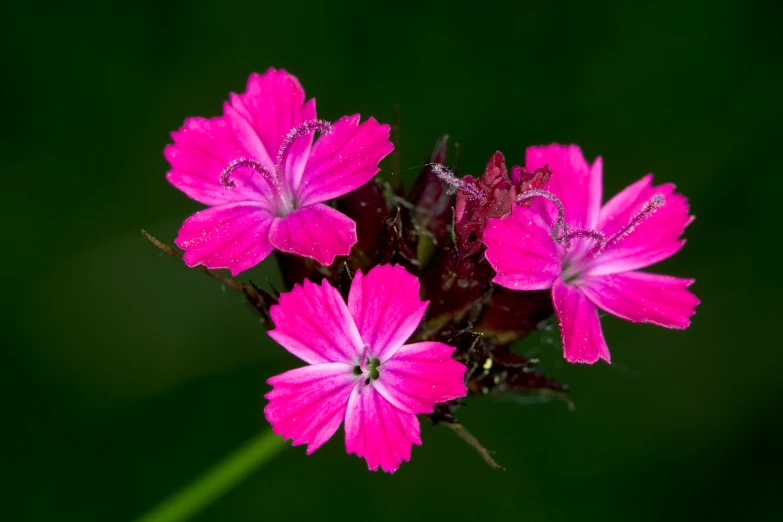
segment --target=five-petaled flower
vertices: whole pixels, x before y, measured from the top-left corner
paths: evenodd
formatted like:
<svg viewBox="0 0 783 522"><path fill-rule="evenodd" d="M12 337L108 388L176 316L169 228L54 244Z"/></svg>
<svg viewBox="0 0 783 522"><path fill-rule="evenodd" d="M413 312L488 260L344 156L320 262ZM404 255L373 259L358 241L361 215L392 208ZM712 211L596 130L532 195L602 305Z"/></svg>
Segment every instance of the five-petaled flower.
<svg viewBox="0 0 783 522"><path fill-rule="evenodd" d="M404 344L419 326L428 304L419 298L419 281L401 266L381 265L372 269L365 275L358 271L353 279L347 303L325 279L321 286L306 280L291 291L280 296L279 303L270 309L275 328L268 334L290 352L309 364L274 377L267 381L274 388L265 397L270 401L264 411L275 432L293 440L293 445L308 444L309 455L334 435L344 418L346 451L365 458L370 469L394 472L403 460L410 460L412 444L421 444L418 414L433 413L435 404L467 395L464 383L465 366L451 358L453 347L437 342Z"/></svg>
<svg viewBox="0 0 783 522"><path fill-rule="evenodd" d="M557 224L559 213L556 203L539 197L529 208L517 206L508 218L490 220L484 235L487 258L497 273L493 281L502 286L517 290L538 290L551 288L554 307L560 324L565 356L570 362L593 363L600 358L610 362L610 355L602 333L597 308L633 322L650 323L670 328L687 328L700 300L686 288L695 280L636 271L674 255L686 241L679 239L685 228L692 221L685 196L674 193L674 184L652 187L652 175L648 175L625 189L602 206L602 163L600 157L590 167L578 147L555 145L529 148L526 155L526 169L532 169L547 163L554 172L547 188L563 205L565 222L572 228L565 230Z"/></svg>
<svg viewBox="0 0 783 522"><path fill-rule="evenodd" d="M269 69L264 75L250 75L245 94L231 94L222 116L209 119L189 117L182 128L172 134L175 143L166 147L165 155L172 166L166 178L193 199L210 206L186 219L175 242L186 251L184 259L189 266L202 264L209 268L229 268L234 275L256 265L275 249L315 259L322 264L331 264L337 255L347 255L357 240L355 222L323 202L352 191L370 180L378 171L378 162L394 149L389 139L389 127L371 118L359 125L360 115L346 116L332 124L316 119L315 99L305 102L305 94L297 79L283 70ZM323 133L313 144L315 131Z"/></svg>

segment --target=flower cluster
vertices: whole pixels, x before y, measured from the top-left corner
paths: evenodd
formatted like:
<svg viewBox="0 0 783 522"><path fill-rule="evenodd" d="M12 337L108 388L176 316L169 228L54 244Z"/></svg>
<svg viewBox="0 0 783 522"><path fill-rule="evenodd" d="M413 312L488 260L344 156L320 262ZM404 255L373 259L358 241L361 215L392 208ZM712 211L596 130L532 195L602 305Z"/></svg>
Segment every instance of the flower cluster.
<svg viewBox="0 0 783 522"><path fill-rule="evenodd" d="M453 427L459 425L453 411L465 395L501 393L547 394L565 398L566 386L538 371L536 362L516 354L510 347L554 313L559 321L565 359L580 363L611 362L599 321L598 308L633 322L647 322L670 328L686 328L699 300L687 289L693 280L638 271L672 255L685 244L680 237L690 221L687 202L670 183L653 187L651 174L623 190L602 206L602 164L600 158L590 165L576 146L529 147L524 166L507 169L501 152L493 154L482 177L458 176L446 166L447 138L441 139L409 192L377 178L380 161L393 150L389 126L353 114L331 123L317 119L314 100L307 101L299 81L285 71L271 69L262 75L251 75L244 94L232 94L220 117L187 119L164 152L171 166L167 179L188 196L210 207L186 219L175 241L184 251L184 263L207 270L226 268L235 276L275 253L286 290L282 295L232 280L266 320L271 338L307 365L270 378L265 414L275 433L315 451L344 424L346 450L366 459L369 468L392 472L410 458L412 445L421 443L418 414Z"/></svg>

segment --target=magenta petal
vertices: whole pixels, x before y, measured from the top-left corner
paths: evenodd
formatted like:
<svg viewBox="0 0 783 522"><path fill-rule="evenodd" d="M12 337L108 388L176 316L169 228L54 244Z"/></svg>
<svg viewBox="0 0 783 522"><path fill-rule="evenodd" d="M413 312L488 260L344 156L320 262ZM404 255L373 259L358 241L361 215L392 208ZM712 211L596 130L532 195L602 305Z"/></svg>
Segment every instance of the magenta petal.
<svg viewBox="0 0 783 522"><path fill-rule="evenodd" d="M294 211L284 217L275 218L270 231L270 241L275 248L283 252L296 254L300 256L313 258L323 265L330 265L336 256L348 255L353 245L357 242L356 225L354 221L338 211L324 204L315 204Z"/></svg>
<svg viewBox="0 0 783 522"><path fill-rule="evenodd" d="M248 123L258 136L273 166L280 146L289 131L303 122L316 118L314 99L305 104L305 93L298 79L284 70L277 70L270 68L262 75L253 73L249 78L245 93L231 95L231 105ZM284 171L291 187L295 188L302 171L312 140L312 134L296 141L290 152ZM264 161L264 157L257 155L257 159Z"/></svg>
<svg viewBox="0 0 783 522"><path fill-rule="evenodd" d="M403 346L388 360L379 367L380 376L373 384L377 391L393 405L404 411L415 414L428 414L434 412L434 403L445 402L466 395L467 389L464 383L464 375L467 369L465 365L452 359L454 347L438 342L422 342Z"/></svg>
<svg viewBox="0 0 783 522"><path fill-rule="evenodd" d="M203 265L210 269L227 268L235 275L254 266L267 257L273 248L268 239L268 234L273 218L260 204L251 202L229 204L208 208L193 215L184 222L175 241L178 246L185 250L184 259L187 266Z"/></svg>
<svg viewBox="0 0 783 522"><path fill-rule="evenodd" d="M394 149L389 139L390 126L379 124L373 117L359 125L360 115L345 116L333 124L331 132L320 137L313 146L303 174L296 196L298 204L304 206L329 200L347 193L365 184L379 171L378 163Z"/></svg>
<svg viewBox="0 0 783 522"><path fill-rule="evenodd" d="M351 392L358 379L352 375L352 365L340 363L325 363L298 368L273 377L266 381L275 388L264 396L270 401L264 410L265 416L272 426L274 433L283 436L284 440L293 439L293 445L308 444L307 454L311 454L334 434L343 420Z"/></svg>
<svg viewBox="0 0 783 522"><path fill-rule="evenodd" d="M669 328L685 329L690 325L690 318L695 312L694 308L699 304L699 299L687 289L695 280L640 272L628 272L594 278L581 287L586 296L599 307L616 316L638 323L650 323Z"/></svg>
<svg viewBox="0 0 783 522"><path fill-rule="evenodd" d="M367 275L357 270L352 283L348 299L348 307L363 340L369 347L369 355L376 357L383 363L395 354L417 329L427 308L428 302L422 302L419 296L420 285L418 279L407 271L400 265L379 265L370 270Z"/></svg>
<svg viewBox="0 0 783 522"><path fill-rule="evenodd" d="M656 193L650 190L653 178L652 174L648 174L636 182L628 186L609 200L601 209L599 216L599 227L607 236L611 236L626 224L635 213L640 209L644 202L650 199Z"/></svg>
<svg viewBox="0 0 783 522"><path fill-rule="evenodd" d="M568 362L593 364L600 358L611 363L609 351L603 336L596 306L584 295L580 288L563 283L562 279L557 279L552 288L553 305L560 324L563 345L565 357Z"/></svg>
<svg viewBox="0 0 783 522"><path fill-rule="evenodd" d="M402 461L409 461L413 444L421 445L419 421L414 414L402 411L392 405L370 385L366 386L360 384L353 388L348 404L345 419L345 429L346 451L366 459L369 469L376 471L379 467L385 471L392 473L398 468Z"/></svg>
<svg viewBox="0 0 783 522"><path fill-rule="evenodd" d="M271 307L270 314L276 328L267 332L271 337L294 355L311 364L335 362L358 364L363 348L362 342L355 324L341 295L325 279L320 286L305 279L302 286L296 284L292 291L282 294L277 305Z"/></svg>
<svg viewBox="0 0 783 522"><path fill-rule="evenodd" d="M597 225L602 195L602 162L600 156L591 167L584 157L580 148L575 145L565 145L554 144L547 146L529 147L526 152L526 169L531 171L548 164L553 173L545 189L555 194L565 206L565 220L573 227L593 228ZM539 199L530 206L541 213L545 207L552 223L557 217L556 207Z"/></svg>
<svg viewBox="0 0 783 522"><path fill-rule="evenodd" d="M493 280L496 284L515 290L537 290L550 288L561 272L561 267L556 244L551 237L551 228L542 216L527 208L515 206L511 215L500 219L490 219L484 232L483 241L487 248L485 256L497 274Z"/></svg>
<svg viewBox="0 0 783 522"><path fill-rule="evenodd" d="M259 156L259 142L252 128L230 116L210 119L190 118L186 120L183 127L171 134L175 144L167 146L164 150L164 155L171 165L171 169L167 174L168 181L196 201L209 205L217 205L234 202L251 201L264 202L268 209L272 207L265 201L270 200L270 188L257 173L247 168L237 169L232 176L235 186L229 190L220 184L220 174L230 162L238 158L253 158Z"/></svg>
<svg viewBox="0 0 783 522"><path fill-rule="evenodd" d="M653 214L640 224L626 237L614 245L609 247L596 259L596 264L588 271L592 275L599 275L629 271L645 267L667 258L677 252L685 243L680 237L693 218L688 214L689 208L687 200L684 196L674 193L674 185L666 184L656 187L652 187L652 175L648 175L616 195L601 210L599 228L609 237L623 227L641 208L645 202L649 201L657 194L664 195L665 203Z"/></svg>

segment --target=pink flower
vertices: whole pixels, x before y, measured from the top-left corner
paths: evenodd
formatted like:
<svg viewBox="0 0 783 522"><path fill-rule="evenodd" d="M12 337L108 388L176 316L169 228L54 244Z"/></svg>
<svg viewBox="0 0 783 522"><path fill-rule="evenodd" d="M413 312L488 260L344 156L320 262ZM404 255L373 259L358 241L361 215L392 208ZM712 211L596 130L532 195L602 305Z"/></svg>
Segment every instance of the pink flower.
<svg viewBox="0 0 783 522"><path fill-rule="evenodd" d="M293 439L293 445L308 444L307 454L312 453L334 434L345 418L346 451L365 458L370 469L394 472L403 460L409 461L413 444L421 444L417 414L433 413L435 404L466 395L464 380L465 366L451 358L454 348L438 342L423 342L404 345L420 324L428 303L420 301L418 280L401 266L381 265L370 270L366 276L357 270L346 304L336 289L325 280L320 286L309 281L280 296L279 303L270 310L276 328L268 334L290 352L309 364L269 379L268 383L275 388L265 396L270 401L264 412L275 433Z"/></svg>
<svg viewBox="0 0 783 522"><path fill-rule="evenodd" d="M553 175L547 188L562 204L568 229L558 226L558 205L539 196L529 209L517 206L508 218L491 220L485 232L486 256L497 273L493 281L504 287L517 290L538 290L551 288L554 307L560 324L565 356L569 362L594 363L600 358L610 362L610 355L601 330L597 308L630 321L681 329L687 328L700 300L687 289L695 280L636 271L674 255L686 242L678 238L693 218L689 216L686 197L674 192L674 184L652 187L652 175L648 175L625 189L602 206L602 163L599 157L591 167L585 160L579 147L554 145L527 148L526 166L529 170L546 163L552 168Z"/></svg>
<svg viewBox="0 0 783 522"><path fill-rule="evenodd" d="M347 255L356 241L356 223L324 202L352 191L370 180L378 171L378 162L394 148L389 139L389 125L380 125L373 117L359 125L360 115L345 116L332 125L316 118L314 98L305 103L305 94L297 79L283 70L270 69L262 75L251 74L244 94L231 96L222 116L209 119L189 117L182 128L172 134L175 143L166 147L164 153L171 166L166 179L192 198L211 207L186 219L175 242L186 251L184 259L189 266L202 264L209 268L229 268L234 275L258 264L275 249L315 259L322 264L331 264L337 255ZM314 144L313 139L316 130L324 133Z"/></svg>

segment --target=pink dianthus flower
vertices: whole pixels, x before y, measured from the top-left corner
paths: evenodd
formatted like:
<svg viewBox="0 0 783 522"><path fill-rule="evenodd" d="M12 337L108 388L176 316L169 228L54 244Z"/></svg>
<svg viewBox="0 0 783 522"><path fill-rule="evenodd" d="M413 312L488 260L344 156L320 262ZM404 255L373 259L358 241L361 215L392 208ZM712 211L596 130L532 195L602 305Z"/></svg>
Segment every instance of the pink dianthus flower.
<svg viewBox="0 0 783 522"><path fill-rule="evenodd" d="M393 148L389 135L390 128L371 118L360 124L360 115L342 117L333 124L316 119L315 99L305 102L305 93L297 79L285 71L270 68L266 73L250 75L245 94L231 94L221 117L187 119L183 127L172 134L175 143L166 147L164 153L171 166L166 179L190 197L211 207L194 214L183 223L175 243L186 251L184 259L189 266L202 264L209 268L229 268L234 275L258 264L274 250L310 257L325 265L332 263L336 255L348 255L356 240L356 222L323 202L345 194L368 182L378 171L378 164ZM323 135L313 143L315 131Z"/></svg>
<svg viewBox="0 0 783 522"><path fill-rule="evenodd" d="M265 414L275 433L293 439L293 445L308 444L307 454L312 453L335 433L344 419L346 451L365 458L370 469L394 472L404 460L409 461L413 444L421 445L419 421L415 415L433 413L435 404L467 395L463 378L467 367L451 358L454 347L438 342L404 344L419 326L428 305L419 298L419 281L401 266L383 265L370 269L366 276L358 270L352 282L347 303L325 279L320 286L307 280L282 296L270 312L276 328L268 334L290 352L309 364L271 378L267 382L274 387L265 397L271 402L265 407Z"/></svg>
<svg viewBox="0 0 783 522"><path fill-rule="evenodd" d="M626 188L602 206L602 163L600 157L590 166L578 146L553 145L527 148L526 168L531 169L547 163L554 172L547 187L548 195L534 190L527 194L555 196L550 200L540 197L528 208L516 206L508 218L490 220L484 234L486 257L497 273L493 280L496 284L515 290L539 290L551 288L553 303L560 325L565 357L569 362L594 363L600 358L610 362L610 356L599 321L598 308L629 321L682 329L687 328L700 300L687 289L695 280L637 271L675 254L686 242L679 238L692 219L686 198L675 192L673 183L653 187L651 174Z"/></svg>

